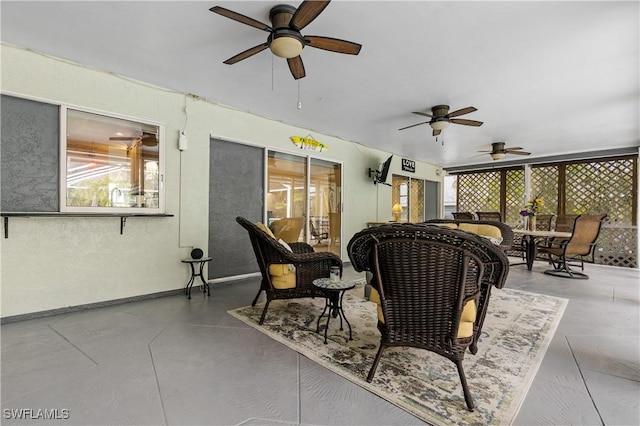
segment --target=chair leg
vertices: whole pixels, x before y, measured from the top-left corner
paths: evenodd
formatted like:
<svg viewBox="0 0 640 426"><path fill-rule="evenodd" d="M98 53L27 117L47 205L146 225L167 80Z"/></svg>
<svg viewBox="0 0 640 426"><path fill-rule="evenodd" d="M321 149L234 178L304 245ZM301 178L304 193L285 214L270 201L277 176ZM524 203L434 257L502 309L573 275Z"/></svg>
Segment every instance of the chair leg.
<svg viewBox="0 0 640 426"><path fill-rule="evenodd" d="M380 360L383 352L386 347L382 342L375 357L374 362L370 370L367 378L367 382L371 382L372 381L374 376Z"/></svg>
<svg viewBox="0 0 640 426"><path fill-rule="evenodd" d="M265 304L259 323L259 325L262 325L264 321L267 311L268 307L270 303L271 299L268 298Z"/></svg>
<svg viewBox="0 0 640 426"><path fill-rule="evenodd" d="M260 288L251 305L251 306L255 306L262 291L262 288Z"/></svg>
<svg viewBox="0 0 640 426"><path fill-rule="evenodd" d="M568 262L563 256L559 261L557 265L554 264L554 269L544 271L544 274L556 276L564 278L579 279L589 279L589 276L584 273L576 271L571 269Z"/></svg>
<svg viewBox="0 0 640 426"><path fill-rule="evenodd" d="M459 375L463 390L465 400L467 407L469 411L474 411L474 405L473 401L472 396L469 390L462 364L462 360L457 360L453 362L455 362Z"/></svg>

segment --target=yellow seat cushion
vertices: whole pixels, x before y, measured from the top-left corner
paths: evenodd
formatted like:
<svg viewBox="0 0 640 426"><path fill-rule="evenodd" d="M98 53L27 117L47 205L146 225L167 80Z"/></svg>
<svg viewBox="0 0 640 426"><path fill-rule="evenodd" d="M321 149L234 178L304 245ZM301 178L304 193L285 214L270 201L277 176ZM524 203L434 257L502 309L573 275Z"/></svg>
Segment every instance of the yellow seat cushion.
<svg viewBox="0 0 640 426"><path fill-rule="evenodd" d="M437 223L438 226L454 229L458 229L458 224L454 223Z"/></svg>
<svg viewBox="0 0 640 426"><path fill-rule="evenodd" d="M476 319L477 309L475 299L471 299L464 305L460 320L457 336L459 338L469 337L473 335L473 325ZM379 294L375 288L372 287L369 300L377 304L377 310L378 320L383 323L385 322Z"/></svg>
<svg viewBox="0 0 640 426"><path fill-rule="evenodd" d="M463 223L459 223L459 229L468 232L473 233L480 236L496 238L502 238L501 230L497 227L492 225L485 224Z"/></svg>
<svg viewBox="0 0 640 426"><path fill-rule="evenodd" d="M296 285L296 279L295 268L289 264L273 264L269 266L269 273L273 286L278 289L283 289L294 288ZM256 226L275 239L275 237L271 230L266 225L259 221ZM291 251L287 244L286 247Z"/></svg>
<svg viewBox="0 0 640 426"><path fill-rule="evenodd" d="M279 289L287 289L296 287L296 276L295 271L289 271L287 265L271 265L270 268L276 266L282 266L286 269L288 273L279 276L271 275L271 281L274 288Z"/></svg>

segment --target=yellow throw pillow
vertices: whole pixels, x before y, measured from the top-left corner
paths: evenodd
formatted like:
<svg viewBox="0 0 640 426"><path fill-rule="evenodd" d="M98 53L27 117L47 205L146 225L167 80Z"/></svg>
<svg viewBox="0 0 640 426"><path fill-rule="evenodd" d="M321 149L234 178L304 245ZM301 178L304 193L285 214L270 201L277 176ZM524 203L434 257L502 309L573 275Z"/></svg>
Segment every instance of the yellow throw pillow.
<svg viewBox="0 0 640 426"><path fill-rule="evenodd" d="M261 222L257 222L256 225L258 228L262 230L270 236L275 239L275 237L271 229Z"/></svg>

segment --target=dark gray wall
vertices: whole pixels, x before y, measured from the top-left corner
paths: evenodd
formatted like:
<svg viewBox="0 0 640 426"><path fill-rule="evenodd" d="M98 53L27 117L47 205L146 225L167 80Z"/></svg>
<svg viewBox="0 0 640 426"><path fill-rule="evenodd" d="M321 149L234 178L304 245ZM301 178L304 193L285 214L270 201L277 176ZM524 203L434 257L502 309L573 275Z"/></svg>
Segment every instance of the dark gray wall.
<svg viewBox="0 0 640 426"><path fill-rule="evenodd" d="M436 182L425 180L425 220L433 219L438 218L438 183Z"/></svg>
<svg viewBox="0 0 640 426"><path fill-rule="evenodd" d="M208 267L208 279L246 274L260 271L247 233L235 220L238 215L255 222L262 221L264 193L264 149L220 140L212 138L210 147L209 240L208 254L213 258Z"/></svg>
<svg viewBox="0 0 640 426"><path fill-rule="evenodd" d="M0 210L4 212L59 212L59 106L2 95L1 101L0 184Z"/></svg>

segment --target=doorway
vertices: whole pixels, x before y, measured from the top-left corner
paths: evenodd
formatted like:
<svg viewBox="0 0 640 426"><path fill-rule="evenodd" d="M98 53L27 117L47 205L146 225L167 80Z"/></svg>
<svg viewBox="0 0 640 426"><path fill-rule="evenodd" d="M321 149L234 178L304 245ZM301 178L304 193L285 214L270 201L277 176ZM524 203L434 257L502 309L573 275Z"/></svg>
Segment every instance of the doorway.
<svg viewBox="0 0 640 426"><path fill-rule="evenodd" d="M267 152L267 183L265 205L267 222L276 237L288 243L297 242L305 242L311 244L315 251L329 251L341 256L342 208L342 168L341 164L309 157L271 151Z"/></svg>

